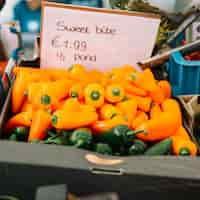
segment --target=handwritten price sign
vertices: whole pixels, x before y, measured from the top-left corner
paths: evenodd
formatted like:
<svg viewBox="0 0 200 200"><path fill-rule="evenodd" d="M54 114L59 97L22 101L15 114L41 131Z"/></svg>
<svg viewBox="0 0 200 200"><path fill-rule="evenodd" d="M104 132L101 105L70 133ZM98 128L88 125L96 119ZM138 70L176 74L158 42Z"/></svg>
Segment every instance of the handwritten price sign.
<svg viewBox="0 0 200 200"><path fill-rule="evenodd" d="M41 67L68 68L75 63L83 64L89 68L97 68L103 70L108 69L114 66L120 66L126 64L130 64L134 65L139 61L149 57L152 52L156 38L160 20L157 16L140 13L133 13L118 11L81 7L72 6L54 3L44 2L42 9L43 20L42 21L41 46Z"/></svg>

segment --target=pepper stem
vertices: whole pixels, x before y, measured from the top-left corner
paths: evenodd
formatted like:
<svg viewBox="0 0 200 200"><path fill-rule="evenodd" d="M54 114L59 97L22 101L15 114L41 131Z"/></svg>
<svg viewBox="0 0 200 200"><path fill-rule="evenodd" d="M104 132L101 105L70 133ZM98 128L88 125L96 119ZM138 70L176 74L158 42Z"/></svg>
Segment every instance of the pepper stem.
<svg viewBox="0 0 200 200"><path fill-rule="evenodd" d="M83 140L78 140L78 141L75 145L75 147L79 148L83 146L84 142Z"/></svg>
<svg viewBox="0 0 200 200"><path fill-rule="evenodd" d="M191 155L190 150L187 148L181 148L179 154L181 156L187 156Z"/></svg>
<svg viewBox="0 0 200 200"><path fill-rule="evenodd" d="M46 144L53 143L57 137L57 135L56 135L49 137L45 142L44 140L44 144Z"/></svg>
<svg viewBox="0 0 200 200"><path fill-rule="evenodd" d="M126 135L128 136L132 136L143 133L144 133L146 136L147 132L143 130L133 131L131 130L127 132Z"/></svg>

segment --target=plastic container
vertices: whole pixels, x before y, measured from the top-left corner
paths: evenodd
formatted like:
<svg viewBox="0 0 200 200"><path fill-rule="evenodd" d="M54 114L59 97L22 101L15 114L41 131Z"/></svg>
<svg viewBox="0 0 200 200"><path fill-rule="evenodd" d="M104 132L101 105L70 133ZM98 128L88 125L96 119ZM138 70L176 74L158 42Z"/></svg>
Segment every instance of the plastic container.
<svg viewBox="0 0 200 200"><path fill-rule="evenodd" d="M200 61L189 61L185 60L183 56L180 52L176 52L171 56L168 63L167 63L169 74L169 79L172 86L174 96L183 95L187 95L200 94Z"/></svg>
<svg viewBox="0 0 200 200"><path fill-rule="evenodd" d="M174 48L181 46L183 41L185 41L186 38L185 31L184 32L177 36L177 38L173 41L172 42L170 45L173 49Z"/></svg>

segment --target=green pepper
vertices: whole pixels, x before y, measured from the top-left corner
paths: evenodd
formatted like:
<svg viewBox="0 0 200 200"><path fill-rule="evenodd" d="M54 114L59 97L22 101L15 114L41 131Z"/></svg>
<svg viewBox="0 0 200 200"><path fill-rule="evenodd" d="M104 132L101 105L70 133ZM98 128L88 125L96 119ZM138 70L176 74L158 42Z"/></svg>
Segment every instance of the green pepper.
<svg viewBox="0 0 200 200"><path fill-rule="evenodd" d="M90 129L84 128L80 128L76 130L75 130L70 137L70 140L71 144L79 148L87 148L85 149L89 148L92 142L92 134Z"/></svg>
<svg viewBox="0 0 200 200"><path fill-rule="evenodd" d="M52 137L53 137L57 136L56 132L52 131L47 131L47 136Z"/></svg>
<svg viewBox="0 0 200 200"><path fill-rule="evenodd" d="M59 134L68 139L69 139L70 135L71 137L72 131L69 131L61 130Z"/></svg>
<svg viewBox="0 0 200 200"><path fill-rule="evenodd" d="M147 146L143 141L139 140L136 139L136 141L135 139L133 144L129 149L129 155L139 155L144 154L145 150L146 150Z"/></svg>
<svg viewBox="0 0 200 200"><path fill-rule="evenodd" d="M10 141L17 141L17 137L15 133L12 133L9 138Z"/></svg>
<svg viewBox="0 0 200 200"><path fill-rule="evenodd" d="M50 144L65 145L69 145L69 138L71 134L71 132L69 131L61 130L57 131L51 130L47 132L47 139L42 143L46 144Z"/></svg>
<svg viewBox="0 0 200 200"><path fill-rule="evenodd" d="M37 140L31 140L31 142L29 143L34 144L39 144L44 142L40 140L35 139Z"/></svg>
<svg viewBox="0 0 200 200"><path fill-rule="evenodd" d="M13 129L12 133L9 138L9 140L16 141L27 141L29 133L29 128L25 127L15 127L17 128Z"/></svg>
<svg viewBox="0 0 200 200"><path fill-rule="evenodd" d="M126 125L118 125L109 131L98 135L96 136L96 140L104 143L108 143L110 146L116 150L119 150L120 147L125 146L125 147L130 145L137 134L141 132L137 132L130 130L128 126Z"/></svg>
<svg viewBox="0 0 200 200"><path fill-rule="evenodd" d="M112 155L112 148L107 144L101 143L99 143L95 145L94 151L101 154Z"/></svg>
<svg viewBox="0 0 200 200"><path fill-rule="evenodd" d="M68 141L67 140L64 136L60 135L62 136L54 135L56 136L49 137L46 141L45 139L44 144L48 144L63 145L67 145Z"/></svg>
<svg viewBox="0 0 200 200"><path fill-rule="evenodd" d="M127 156L128 154L128 148L124 146L120 146L119 151L119 155L122 156Z"/></svg>
<svg viewBox="0 0 200 200"><path fill-rule="evenodd" d="M168 155L170 153L172 145L172 140L171 138L167 138L167 139L161 141L155 144L151 147L145 151L144 155L151 156L155 156Z"/></svg>
<svg viewBox="0 0 200 200"><path fill-rule="evenodd" d="M0 196L0 200L19 200L19 199L13 196Z"/></svg>
<svg viewBox="0 0 200 200"><path fill-rule="evenodd" d="M23 141L27 141L29 133L29 128L25 127L18 127L14 129L14 133L16 134L18 140Z"/></svg>

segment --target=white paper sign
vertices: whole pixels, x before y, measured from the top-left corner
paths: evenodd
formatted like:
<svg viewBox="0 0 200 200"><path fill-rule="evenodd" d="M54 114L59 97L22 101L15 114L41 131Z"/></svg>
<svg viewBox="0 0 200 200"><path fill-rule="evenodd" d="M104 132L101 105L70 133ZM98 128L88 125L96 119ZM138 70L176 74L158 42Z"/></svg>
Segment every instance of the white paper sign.
<svg viewBox="0 0 200 200"><path fill-rule="evenodd" d="M144 59L150 57L154 46L160 22L160 20L157 16L148 14L117 11L73 6L45 2L43 5L43 16L41 38L41 67L46 68L54 67L55 68L67 68L76 63L82 64L88 68L97 68L103 70L127 64L135 65L139 61Z"/></svg>

